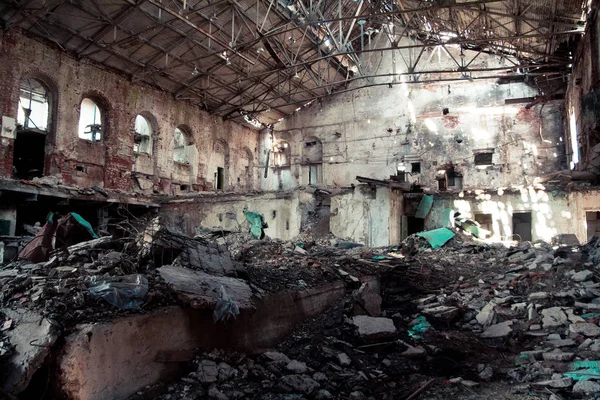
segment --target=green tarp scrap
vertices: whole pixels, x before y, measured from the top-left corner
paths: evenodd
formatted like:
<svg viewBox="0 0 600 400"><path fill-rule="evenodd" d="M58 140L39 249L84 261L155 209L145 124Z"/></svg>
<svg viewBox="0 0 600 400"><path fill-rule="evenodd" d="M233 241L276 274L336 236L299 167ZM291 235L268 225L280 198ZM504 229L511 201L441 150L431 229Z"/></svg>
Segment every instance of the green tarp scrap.
<svg viewBox="0 0 600 400"><path fill-rule="evenodd" d="M266 224L264 221L264 215L254 212L248 211L245 207L243 211L246 218L250 225L250 232L254 238L258 239L262 239L264 236L263 227L264 229Z"/></svg>
<svg viewBox="0 0 600 400"><path fill-rule="evenodd" d="M424 316L420 316L416 319L415 323L408 332L409 336L414 339L423 339L423 334L427 332L431 328L430 324Z"/></svg>
<svg viewBox="0 0 600 400"><path fill-rule="evenodd" d="M591 379L600 379L600 361L596 360L591 361L574 361L570 366L571 372L564 373L563 376L571 378L576 381L583 381Z"/></svg>
<svg viewBox="0 0 600 400"><path fill-rule="evenodd" d="M429 213L432 207L434 200L433 196L431 195L424 195L419 204L418 209L415 215L415 218L419 218L424 219Z"/></svg>
<svg viewBox="0 0 600 400"><path fill-rule="evenodd" d="M446 242L455 236L454 232L446 228L440 228L434 230L422 232L416 234L417 236L425 238L429 243L433 249L439 248L443 246Z"/></svg>
<svg viewBox="0 0 600 400"><path fill-rule="evenodd" d="M83 226L90 234L94 239L99 238L99 237L94 231L90 223L79 215L79 214L72 212L71 213L71 214L79 224Z"/></svg>

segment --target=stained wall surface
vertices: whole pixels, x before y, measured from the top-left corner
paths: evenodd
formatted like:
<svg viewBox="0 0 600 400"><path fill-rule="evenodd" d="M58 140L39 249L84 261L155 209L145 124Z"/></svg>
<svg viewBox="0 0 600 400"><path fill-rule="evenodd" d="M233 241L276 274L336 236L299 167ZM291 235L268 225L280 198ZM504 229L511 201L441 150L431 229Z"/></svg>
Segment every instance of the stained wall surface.
<svg viewBox="0 0 600 400"><path fill-rule="evenodd" d="M219 159L228 160L224 173L226 191L245 191L257 187L257 160L258 134L253 130L205 112L183 101L177 101L170 95L138 83L132 83L129 79L91 64L84 59L76 60L64 52L26 36L17 30L0 33L0 112L4 117L17 118L20 80L27 78L39 79L49 90L52 100L52 123L46 139L45 174L60 176L65 183L88 187L96 186L127 191L174 194L191 191L213 190ZM103 120L103 138L101 142L93 142L77 137L81 102L86 97L91 98L101 108ZM149 118L153 129L153 154L134 154L134 126L137 113ZM12 177L15 140L3 134L0 140L0 177ZM174 161L174 129L179 126L189 135L189 163L183 164Z"/></svg>

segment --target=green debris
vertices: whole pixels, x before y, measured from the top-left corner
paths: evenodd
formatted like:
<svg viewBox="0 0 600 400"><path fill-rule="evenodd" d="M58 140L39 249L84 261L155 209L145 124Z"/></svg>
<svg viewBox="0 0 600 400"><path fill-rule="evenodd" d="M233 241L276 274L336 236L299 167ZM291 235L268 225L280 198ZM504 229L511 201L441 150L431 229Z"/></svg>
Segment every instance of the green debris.
<svg viewBox="0 0 600 400"><path fill-rule="evenodd" d="M264 237L264 233L263 229L267 227L267 225L264 220L264 216L258 213L250 211L244 207L243 212L246 218L250 225L250 232L254 238L258 239L262 239Z"/></svg>
<svg viewBox="0 0 600 400"><path fill-rule="evenodd" d="M417 233L417 236L425 238L429 243L433 249L439 248L443 246L446 242L455 236L454 232L446 228L441 228L433 230Z"/></svg>
<svg viewBox="0 0 600 400"><path fill-rule="evenodd" d="M424 195L418 207L415 217L418 218L424 219L429 213L432 207L434 200L433 196L431 195Z"/></svg>
<svg viewBox="0 0 600 400"><path fill-rule="evenodd" d="M581 317L587 320L588 319L595 319L600 317L600 313L584 313L586 314L582 314Z"/></svg>
<svg viewBox="0 0 600 400"><path fill-rule="evenodd" d="M600 360L594 360L590 361L574 361L570 366L571 372L564 373L563 376L571 378L575 381L583 381L591 379L600 379Z"/></svg>
<svg viewBox="0 0 600 400"><path fill-rule="evenodd" d="M416 320L416 324L411 327L413 328L409 329L408 333L411 338L417 339L421 339L423 338L423 334L427 332L431 327L431 325L424 316L419 316Z"/></svg>

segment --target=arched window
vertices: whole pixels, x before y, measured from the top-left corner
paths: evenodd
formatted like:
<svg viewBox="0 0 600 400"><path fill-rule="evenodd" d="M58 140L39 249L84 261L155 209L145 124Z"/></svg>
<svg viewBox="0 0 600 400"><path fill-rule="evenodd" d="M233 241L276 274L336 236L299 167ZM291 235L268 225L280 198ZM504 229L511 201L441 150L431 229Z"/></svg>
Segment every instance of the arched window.
<svg viewBox="0 0 600 400"><path fill-rule="evenodd" d="M191 136L180 127L176 127L174 133L174 147L173 160L178 163L189 164L190 160L190 152L189 148L192 143L191 140Z"/></svg>
<svg viewBox="0 0 600 400"><path fill-rule="evenodd" d="M37 129L41 131L47 131L49 127L48 124L49 120L50 106L49 92L41 82L32 78L28 78L21 81L19 92L19 105L17 119L20 129Z"/></svg>
<svg viewBox="0 0 600 400"><path fill-rule="evenodd" d="M134 147L133 148L135 153L143 153L151 155L152 153L152 133L153 129L149 119L141 115L137 115L135 122Z"/></svg>
<svg viewBox="0 0 600 400"><path fill-rule="evenodd" d="M226 165L228 164L228 160L229 150L227 142L219 139L214 142L213 147L213 158L216 169L214 173L214 188L217 190L224 190L225 188L227 179L226 174Z"/></svg>
<svg viewBox="0 0 600 400"><path fill-rule="evenodd" d="M102 139L103 130L102 121L102 112L96 103L92 100L88 98L84 98L81 104L80 110L79 131L79 138L95 142L100 142Z"/></svg>
<svg viewBox="0 0 600 400"><path fill-rule="evenodd" d="M290 166L290 152L291 150L288 142L280 141L273 146L273 157L272 161L274 166L278 167L283 166Z"/></svg>
<svg viewBox="0 0 600 400"><path fill-rule="evenodd" d="M307 184L316 184L321 183L322 171L322 165L323 147L321 141L318 139L313 137L305 140L303 148L303 157L302 157L307 180L306 181Z"/></svg>

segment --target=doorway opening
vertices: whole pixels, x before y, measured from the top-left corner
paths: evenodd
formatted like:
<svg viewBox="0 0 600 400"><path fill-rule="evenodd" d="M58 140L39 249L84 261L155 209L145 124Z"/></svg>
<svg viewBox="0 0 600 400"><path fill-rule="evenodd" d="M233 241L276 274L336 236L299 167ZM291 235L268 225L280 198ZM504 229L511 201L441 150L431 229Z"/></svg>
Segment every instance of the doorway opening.
<svg viewBox="0 0 600 400"><path fill-rule="evenodd" d="M600 211L587 211L586 214L587 238L588 243L594 236L600 236Z"/></svg>
<svg viewBox="0 0 600 400"><path fill-rule="evenodd" d="M425 231L424 226L424 219L422 218L417 218L414 216L408 216L406 217L407 227L407 236L421 232Z"/></svg>
<svg viewBox="0 0 600 400"><path fill-rule="evenodd" d="M520 212L516 213L513 213L512 219L513 225L513 237L515 240L528 241L532 241L532 216L531 212Z"/></svg>
<svg viewBox="0 0 600 400"><path fill-rule="evenodd" d="M14 178L30 180L36 177L42 177L44 172L46 137L49 128L50 114L50 93L41 82L32 78L28 78L21 81L19 93L19 102L16 139L14 145L13 168Z"/></svg>

